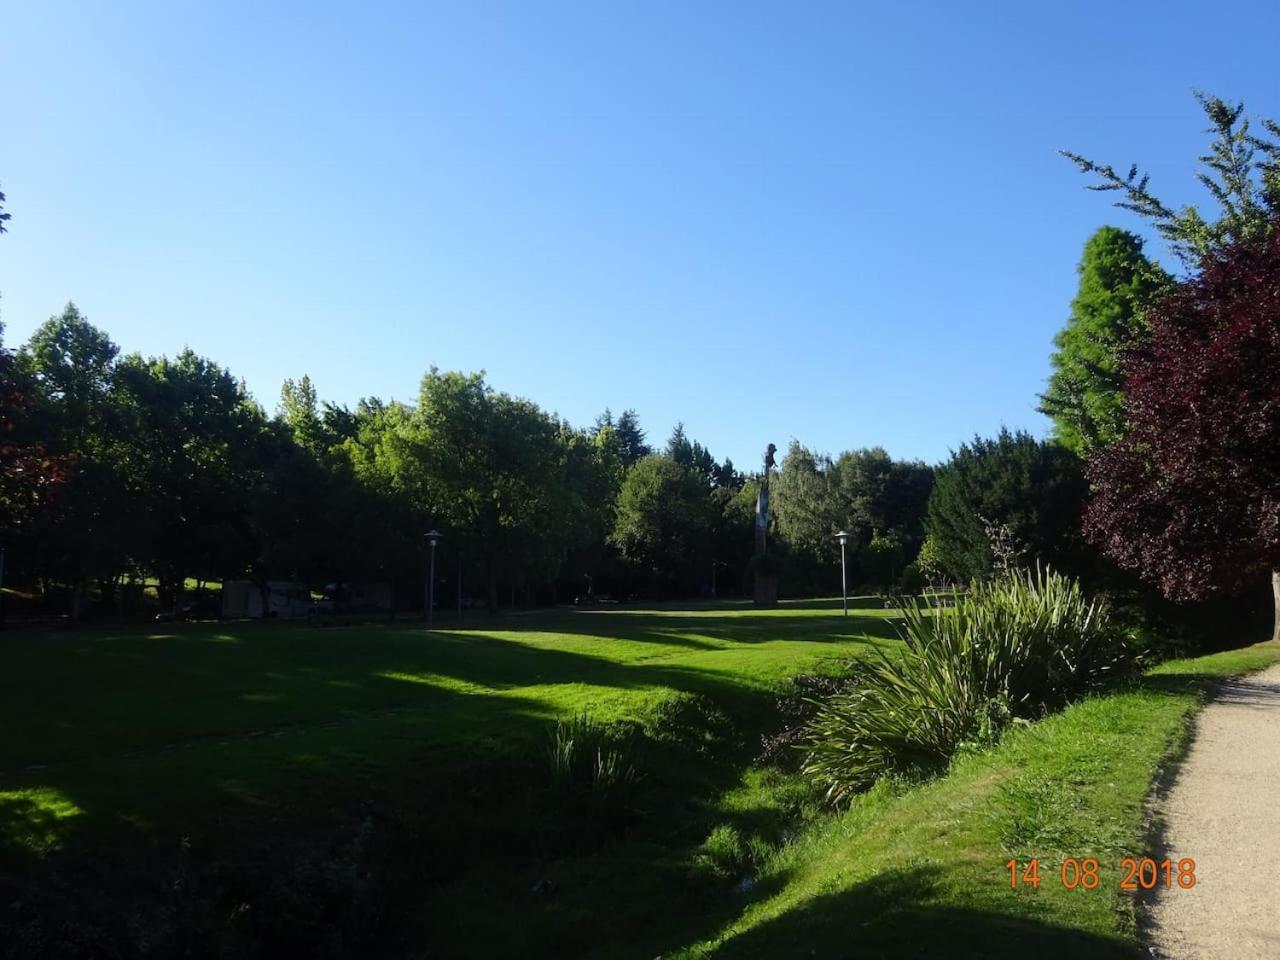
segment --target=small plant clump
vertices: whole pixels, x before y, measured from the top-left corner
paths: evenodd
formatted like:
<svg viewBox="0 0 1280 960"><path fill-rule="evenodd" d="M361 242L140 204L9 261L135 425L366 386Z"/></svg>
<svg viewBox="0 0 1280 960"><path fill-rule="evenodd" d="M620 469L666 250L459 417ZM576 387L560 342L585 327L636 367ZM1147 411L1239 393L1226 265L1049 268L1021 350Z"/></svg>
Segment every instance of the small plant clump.
<svg viewBox="0 0 1280 960"><path fill-rule="evenodd" d="M745 836L735 825L721 824L714 828L698 850L696 862L711 874L722 879L742 878L748 876L762 865L774 849L762 838L753 835Z"/></svg>
<svg viewBox="0 0 1280 960"><path fill-rule="evenodd" d="M858 681L848 690L814 702L814 713L798 741L806 752L801 770L822 786L829 801L840 803L885 776L916 776L940 770L963 746L993 743L1010 723L1037 718L1115 671L1130 659L1126 639L1112 623L1104 603L1087 600L1076 581L1044 568L1031 571L1012 571L977 585L950 610L935 610L914 600L904 605L906 649L898 656L879 655L863 663Z"/></svg>
<svg viewBox="0 0 1280 960"><path fill-rule="evenodd" d="M585 710L569 719L557 722L551 733L548 751L548 758L552 781L556 789L563 792L586 794L601 805L623 800L642 779L636 767L627 757L625 745L616 741L604 725L590 718Z"/></svg>

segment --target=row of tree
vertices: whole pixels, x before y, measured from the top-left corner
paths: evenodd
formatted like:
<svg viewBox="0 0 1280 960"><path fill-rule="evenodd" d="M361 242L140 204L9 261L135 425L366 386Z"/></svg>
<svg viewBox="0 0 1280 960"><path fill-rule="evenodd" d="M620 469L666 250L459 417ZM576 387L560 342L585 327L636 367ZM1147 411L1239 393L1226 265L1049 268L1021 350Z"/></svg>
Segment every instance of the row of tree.
<svg viewBox="0 0 1280 960"><path fill-rule="evenodd" d="M444 531L447 580L494 605L507 590L548 601L576 594L675 595L746 590L759 477L741 473L676 427L664 449L652 450L632 410L578 429L522 399L492 390L479 375L428 371L415 404L363 400L353 409L320 402L309 378L285 382L277 414L269 418L228 371L186 350L175 359L122 356L111 340L70 305L12 355L0 349L4 474L0 495L0 542L9 546L9 568L78 611L88 596L118 610L125 585L154 577L166 604L175 603L187 580L293 578L311 586L376 578L397 583L402 599L420 596L425 529ZM849 532L852 583L913 589L929 578L969 580L1003 564L1037 558L1108 588L1140 593L1134 574L1175 601L1249 589L1280 566L1280 238L1280 128L1268 121L1254 134L1240 106L1201 96L1214 136L1200 179L1218 203L1218 215L1164 205L1135 167L1127 173L1068 154L1102 189L1122 192L1121 206L1150 218L1182 264L1177 277L1146 258L1139 236L1106 226L1087 242L1070 320L1059 335L1042 408L1055 423L1051 440L1006 431L963 444L940 466L895 460L879 447L828 456L792 441L774 485L770 547L791 595L834 591L839 583L838 529Z"/></svg>
<svg viewBox="0 0 1280 960"><path fill-rule="evenodd" d="M176 359L126 355L72 304L42 325L14 354L3 350L8 463L0 535L8 549L10 582L25 582L72 615L135 611L143 600L142 583L154 583L164 609L182 608L184 585L243 577L259 583L288 578L314 589L366 580L391 580L405 606L420 600L426 529L443 532L442 582L493 607L510 593L544 602L580 594L667 596L742 592L752 551L757 478L745 476L676 426L663 450L651 450L634 412L606 413L582 430L522 399L491 389L481 376L429 370L414 404L363 400L353 409L320 401L309 377L285 381L275 416L269 416L226 369L185 349ZM853 530L855 557L867 556L864 579L891 584L919 546L932 471L922 464L896 463L881 449L846 453L833 462L794 443L780 477L774 549L798 558L791 589L831 588L834 529ZM17 457L30 461L22 484Z"/></svg>

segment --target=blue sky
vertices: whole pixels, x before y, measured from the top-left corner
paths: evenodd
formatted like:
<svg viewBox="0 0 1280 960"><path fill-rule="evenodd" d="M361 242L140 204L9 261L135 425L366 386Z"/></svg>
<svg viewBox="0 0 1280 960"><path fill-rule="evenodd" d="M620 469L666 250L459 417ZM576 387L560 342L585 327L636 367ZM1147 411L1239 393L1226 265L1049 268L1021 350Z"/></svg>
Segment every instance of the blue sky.
<svg viewBox="0 0 1280 960"><path fill-rule="evenodd" d="M412 399L427 366L486 371L491 383L584 425L603 408L636 408L652 439L663 440L677 418L717 455L751 467L765 444L797 438L824 451L879 444L898 456L938 460L963 439L1007 426L1047 431L1034 406L1047 374L1051 338L1066 317L1082 242L1099 224L1140 225L1096 194L1056 151L1064 146L1118 165L1143 162L1158 193L1176 204L1197 199L1192 167L1205 141L1192 86L1246 101L1254 114L1280 116L1273 47L1280 16L1274 4L1233 4L1230 25L1191 3L958 4L560 3L479 4L39 3L8 7L0 36L0 183L14 219L0 245L0 311L12 346L71 298L126 351L172 354L186 344L230 367L271 411L283 377L310 373L324 398L349 403L364 395Z"/></svg>

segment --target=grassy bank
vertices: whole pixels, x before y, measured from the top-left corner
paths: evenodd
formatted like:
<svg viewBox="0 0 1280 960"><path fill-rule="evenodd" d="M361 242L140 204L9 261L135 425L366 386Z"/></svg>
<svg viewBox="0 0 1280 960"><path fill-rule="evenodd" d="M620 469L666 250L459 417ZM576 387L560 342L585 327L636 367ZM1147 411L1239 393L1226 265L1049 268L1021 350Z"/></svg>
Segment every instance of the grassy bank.
<svg viewBox="0 0 1280 960"><path fill-rule="evenodd" d="M1176 753L1212 680L1280 661L1273 645L1162 665L1139 680L1008 734L998 748L962 756L945 777L914 786L881 786L832 815L796 775L754 763L760 734L776 727L775 696L797 672L828 671L895 641L884 609L861 609L846 621L829 605L790 605L768 612L724 604L693 609L599 609L511 617L491 627L426 632L409 626L326 628L233 624L7 634L0 734L0 956L624 957L1019 956L1134 956L1134 903L1119 888L1121 857L1144 852L1143 802L1158 768ZM639 778L620 797L556 785L547 764L548 728L585 708L606 727ZM1057 876L1063 856L1098 858L1103 881L1097 890L1064 890ZM1004 863L1040 859L1041 886L1011 890Z"/></svg>
<svg viewBox="0 0 1280 960"><path fill-rule="evenodd" d="M1162 664L1124 689L1083 701L1039 723L1012 731L997 749L960 758L946 777L899 791L882 786L859 798L848 811L817 824L768 860L744 909L716 934L671 955L682 958L880 956L943 957L1138 957L1135 894L1120 891L1122 857L1146 855L1149 836L1143 805L1158 771L1175 757L1187 738L1191 720L1213 680L1258 669L1280 660L1280 646L1263 644L1242 650ZM1059 875L1064 857L1097 859L1101 868L1098 888L1066 890ZM1040 886L1011 889L1007 860L1040 860ZM1169 851L1173 857L1195 857L1198 851Z"/></svg>
<svg viewBox="0 0 1280 960"><path fill-rule="evenodd" d="M207 956L297 955L572 956L600 949L627 954L641 941L676 947L735 904L719 861L699 859L707 834L728 823L774 844L812 808L795 782L749 769L761 734L775 723L774 699L788 676L831 669L892 641L884 609L856 610L845 620L834 605L785 605L770 612L724 603L684 610L604 608L513 616L475 628L425 631L414 625L312 629L281 624L201 624L4 634L4 691L0 710L0 956L141 954ZM549 727L585 709L617 732L641 779L623 799L601 810L593 797L554 790L546 759Z"/></svg>

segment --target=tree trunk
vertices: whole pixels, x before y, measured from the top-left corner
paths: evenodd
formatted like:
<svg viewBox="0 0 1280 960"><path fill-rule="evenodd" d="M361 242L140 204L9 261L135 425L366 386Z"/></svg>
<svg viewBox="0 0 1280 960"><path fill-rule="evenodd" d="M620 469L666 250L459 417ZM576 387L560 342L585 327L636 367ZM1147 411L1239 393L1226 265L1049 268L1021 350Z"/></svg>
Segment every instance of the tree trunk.
<svg viewBox="0 0 1280 960"><path fill-rule="evenodd" d="M1273 634L1272 638L1273 642L1280 642L1280 568L1274 568L1272 572L1272 580L1274 609Z"/></svg>
<svg viewBox="0 0 1280 960"><path fill-rule="evenodd" d="M84 580L78 577L73 583L70 600L70 620L74 622L81 620L84 594Z"/></svg>
<svg viewBox="0 0 1280 960"><path fill-rule="evenodd" d="M486 595L486 603L487 611L490 616L496 615L498 611L498 597L496 577L496 564L491 560L486 564L487 572Z"/></svg>

